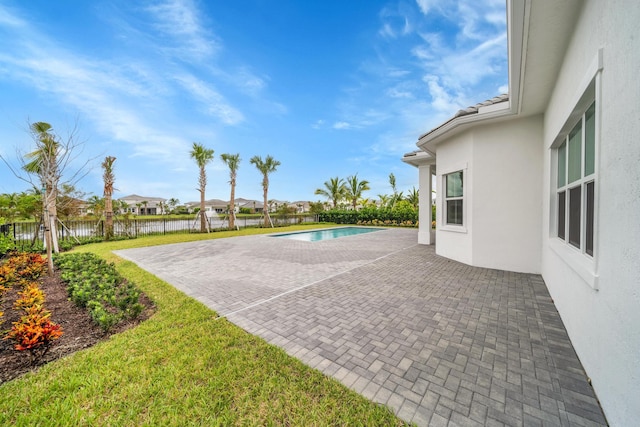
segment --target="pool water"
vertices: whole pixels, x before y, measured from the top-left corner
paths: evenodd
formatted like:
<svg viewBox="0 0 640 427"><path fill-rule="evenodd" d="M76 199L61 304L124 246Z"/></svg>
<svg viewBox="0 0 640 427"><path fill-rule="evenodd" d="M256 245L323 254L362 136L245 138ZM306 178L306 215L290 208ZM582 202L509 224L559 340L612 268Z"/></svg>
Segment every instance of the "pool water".
<svg viewBox="0 0 640 427"><path fill-rule="evenodd" d="M341 227L339 228L335 228L302 232L290 233L273 235L270 237L275 237L291 239L303 241L308 241L313 242L339 238L383 230L380 228L352 227Z"/></svg>

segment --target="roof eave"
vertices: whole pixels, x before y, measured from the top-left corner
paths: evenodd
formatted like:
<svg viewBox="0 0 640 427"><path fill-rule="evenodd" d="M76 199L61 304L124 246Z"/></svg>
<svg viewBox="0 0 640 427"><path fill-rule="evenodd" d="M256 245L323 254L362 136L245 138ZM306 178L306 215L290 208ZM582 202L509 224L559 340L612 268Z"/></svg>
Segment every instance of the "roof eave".
<svg viewBox="0 0 640 427"><path fill-rule="evenodd" d="M497 120L507 118L516 114L513 110L511 101L509 101L487 107L487 110L481 110L476 114L467 115L454 118L432 131L421 136L416 145L422 150L432 154L435 153L435 146L444 140L462 131L475 125L480 122Z"/></svg>
<svg viewBox="0 0 640 427"><path fill-rule="evenodd" d="M415 167L418 167L426 165L431 165L435 164L435 155L427 152L418 150L413 152L407 153L403 156L402 161L406 163Z"/></svg>

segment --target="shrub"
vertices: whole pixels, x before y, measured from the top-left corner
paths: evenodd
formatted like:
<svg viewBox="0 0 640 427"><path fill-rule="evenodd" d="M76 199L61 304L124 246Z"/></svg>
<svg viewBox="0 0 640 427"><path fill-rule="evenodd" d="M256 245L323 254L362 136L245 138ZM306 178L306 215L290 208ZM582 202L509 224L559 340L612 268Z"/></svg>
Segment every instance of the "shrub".
<svg viewBox="0 0 640 427"><path fill-rule="evenodd" d="M25 284L23 290L18 293L19 297L14 304L14 308L23 310L25 314L17 321L3 339L15 341L14 348L19 351L29 351L32 363L34 363L46 354L54 341L61 337L63 333L61 326L49 320L51 313L44 308L45 295L39 287L37 282L20 279ZM23 268L22 262L29 259L40 260L35 257L31 257L27 254L20 254L6 263L16 265ZM30 270L26 277L38 269ZM27 271L24 267L21 271Z"/></svg>
<svg viewBox="0 0 640 427"><path fill-rule="evenodd" d="M35 280L42 276L47 271L47 262L40 254L36 253L19 252L11 255L4 265L13 270L13 281L20 282L26 282Z"/></svg>
<svg viewBox="0 0 640 427"><path fill-rule="evenodd" d="M59 255L53 261L61 271L61 278L66 284L70 298L76 305L87 308L92 318L103 330L107 331L125 318L136 318L142 311L144 306L139 303L140 292L133 284L126 281L115 269L114 265L108 263L92 253Z"/></svg>
<svg viewBox="0 0 640 427"><path fill-rule="evenodd" d="M15 248L15 243L12 236L11 227L9 224L5 224L4 218L0 218L0 258L11 251Z"/></svg>
<svg viewBox="0 0 640 427"><path fill-rule="evenodd" d="M394 208L386 208L366 207L358 211L348 210L332 210L320 213L319 218L319 222L331 222L339 224L352 224L369 225L392 226L409 226L413 227L417 226L418 214L417 210L409 203L405 201L399 201Z"/></svg>
<svg viewBox="0 0 640 427"><path fill-rule="evenodd" d="M29 282L22 291L18 293L19 297L14 304L14 309L22 309L28 311L31 307L35 307L42 308L44 303L45 295L36 282Z"/></svg>
<svg viewBox="0 0 640 427"><path fill-rule="evenodd" d="M32 363L34 363L45 355L55 340L63 335L62 327L49 319L51 313L39 307L32 306L27 312L18 322L14 322L11 331L3 338L15 341L14 348L19 351L29 351L31 355Z"/></svg>

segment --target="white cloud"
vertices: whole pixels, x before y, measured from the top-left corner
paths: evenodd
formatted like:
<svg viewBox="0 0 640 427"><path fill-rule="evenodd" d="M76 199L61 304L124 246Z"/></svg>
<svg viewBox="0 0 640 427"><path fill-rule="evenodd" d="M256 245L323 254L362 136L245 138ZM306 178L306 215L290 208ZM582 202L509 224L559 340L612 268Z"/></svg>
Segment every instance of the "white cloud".
<svg viewBox="0 0 640 427"><path fill-rule="evenodd" d="M343 121L339 121L339 122L334 123L333 127L334 129L343 130L352 129L353 127L351 124Z"/></svg>
<svg viewBox="0 0 640 427"><path fill-rule="evenodd" d="M212 85L202 81L192 75L186 74L175 77L176 81L185 89L197 100L204 105L204 111L208 114L217 118L222 122L228 125L234 125L242 122L244 118L241 112L229 104L225 99Z"/></svg>
<svg viewBox="0 0 640 427"><path fill-rule="evenodd" d="M443 0L416 0L417 5L418 5L420 10L424 15L428 15L434 8L437 9L441 9L443 5L447 1Z"/></svg>
<svg viewBox="0 0 640 427"><path fill-rule="evenodd" d="M383 8L380 12L379 16L382 22L382 27L377 33L384 38L394 39L399 37L408 35L412 33L414 29L407 11L400 3L395 9L388 7Z"/></svg>
<svg viewBox="0 0 640 427"><path fill-rule="evenodd" d="M243 70L237 74L237 81L239 82L239 86L243 88L247 92L251 94L257 94L265 88L266 84L264 79L254 75L247 70Z"/></svg>
<svg viewBox="0 0 640 427"><path fill-rule="evenodd" d="M398 98L413 99L414 95L410 91L402 90L397 87L395 87L387 89L386 94L388 97L393 98Z"/></svg>
<svg viewBox="0 0 640 427"><path fill-rule="evenodd" d="M0 7L0 26L6 26L16 28L24 27L27 24L23 20L12 14L6 9Z"/></svg>
<svg viewBox="0 0 640 427"><path fill-rule="evenodd" d="M431 96L431 104L434 109L440 112L452 112L461 106L458 101L440 84L438 76L428 75L423 80L427 83L430 96Z"/></svg>
<svg viewBox="0 0 640 427"><path fill-rule="evenodd" d="M399 69L393 68L388 71L388 77L395 78L400 78L408 76L411 72L411 71L403 69Z"/></svg>
<svg viewBox="0 0 640 427"><path fill-rule="evenodd" d="M191 59L205 59L211 56L221 49L221 43L215 36L205 29L200 21L199 17L203 15L191 0L165 0L147 8L148 12L156 19L155 25L157 29L169 36L173 41L174 46L169 45L177 56L181 56L186 52Z"/></svg>
<svg viewBox="0 0 640 427"><path fill-rule="evenodd" d="M342 103L350 107L342 112L342 119L353 127L364 122L363 105L374 106L385 113L376 121L372 119L369 123L384 123L377 139L367 150L373 160L390 155L398 156L414 149L418 136L450 118L457 110L499 94L492 91L506 81L506 17L503 0L416 0L413 13L405 8L401 13L386 7L380 12L381 26L379 32L381 44L376 47L376 60L368 59L360 70L375 77L376 85L366 78L360 79L370 83L357 85L347 92L349 98ZM400 37L404 17L411 28L411 37ZM410 53L412 60L403 59L402 52Z"/></svg>
<svg viewBox="0 0 640 427"><path fill-rule="evenodd" d="M384 37L386 37L395 38L396 36L395 32L394 32L389 23L385 23L379 31L379 34Z"/></svg>
<svg viewBox="0 0 640 427"><path fill-rule="evenodd" d="M165 124L153 121L154 106L157 100L149 90L143 73L130 73L131 67L125 64L121 69L118 65L76 56L54 44L32 27L25 25L20 29L20 37L11 36L12 44L1 43L0 66L6 67L6 77L24 84L37 88L43 94L53 95L61 104L61 108L70 107L83 119L92 121L98 131L110 139L131 144L134 149L133 156L148 156L153 159L168 162L175 162L175 153L185 142L182 138L169 136ZM143 109L145 120L141 115Z"/></svg>

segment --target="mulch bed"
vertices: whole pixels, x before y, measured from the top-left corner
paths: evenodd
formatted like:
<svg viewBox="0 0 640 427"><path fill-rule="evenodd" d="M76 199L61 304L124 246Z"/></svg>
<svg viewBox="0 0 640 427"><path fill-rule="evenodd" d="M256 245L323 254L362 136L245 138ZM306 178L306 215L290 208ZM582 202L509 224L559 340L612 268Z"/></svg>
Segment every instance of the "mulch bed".
<svg viewBox="0 0 640 427"><path fill-rule="evenodd" d="M27 372L35 370L40 366L83 349L90 347L114 334L133 327L150 317L156 311L153 303L145 294L141 294L139 302L146 307L137 319L125 320L106 333L92 320L86 309L77 306L69 300L65 285L61 280L58 271L52 276L45 276L40 283L40 288L45 294L44 308L51 312L51 320L61 325L63 332L62 337L55 341L45 356L32 365L29 351L18 351L14 349L12 341L1 339L11 327L13 322L18 321L21 313L12 307L17 297L18 288L14 287L5 294L4 300L0 302L0 311L5 312L0 325L0 384L13 379Z"/></svg>

